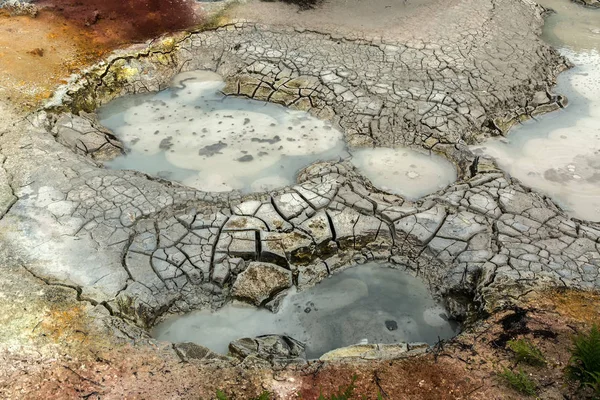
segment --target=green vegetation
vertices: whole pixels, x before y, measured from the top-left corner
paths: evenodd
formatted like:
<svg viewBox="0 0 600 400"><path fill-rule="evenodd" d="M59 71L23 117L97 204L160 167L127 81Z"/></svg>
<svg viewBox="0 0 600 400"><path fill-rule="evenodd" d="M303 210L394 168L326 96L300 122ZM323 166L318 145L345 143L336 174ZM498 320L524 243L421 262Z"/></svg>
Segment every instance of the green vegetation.
<svg viewBox="0 0 600 400"><path fill-rule="evenodd" d="M265 391L259 396L251 399L249 400L269 400L271 399L271 395L269 392ZM217 400L229 400L229 399L225 393L220 390L217 390L216 397Z"/></svg>
<svg viewBox="0 0 600 400"><path fill-rule="evenodd" d="M573 339L573 346L571 350L572 355L568 366L566 370L567 377L572 380L577 381L582 385L592 387L597 395L600 396L600 329L594 324L589 333L580 334Z"/></svg>
<svg viewBox="0 0 600 400"><path fill-rule="evenodd" d="M327 397L321 393L318 400L346 400L351 399L355 388L355 382L357 378L355 374L352 378L351 382L346 388L340 387L338 393L331 395Z"/></svg>
<svg viewBox="0 0 600 400"><path fill-rule="evenodd" d="M515 353L515 357L517 362L522 362L534 366L542 366L546 364L546 360L540 350L528 340L524 339L517 340L512 340L507 343L507 347L511 349Z"/></svg>
<svg viewBox="0 0 600 400"><path fill-rule="evenodd" d="M326 396L321 393L317 400L350 400L355 398L353 397L355 388L356 388L355 383L357 379L356 374L352 378L351 382L347 387L340 386L337 393ZM382 400L383 399L380 393L378 393L378 400ZM363 399L367 399L364 396Z"/></svg>
<svg viewBox="0 0 600 400"><path fill-rule="evenodd" d="M521 393L530 396L532 396L536 394L537 389L536 385L520 368L518 372L514 372L505 367L503 372L499 374L512 388Z"/></svg>
<svg viewBox="0 0 600 400"><path fill-rule="evenodd" d="M506 346L514 352L516 361L520 363L525 363L534 366L543 366L546 364L546 360L540 350L527 339L509 340ZM536 395L537 387L534 381L524 372L520 369L516 372L504 367L503 372L499 373L499 376L505 380L508 385L517 391L528 396Z"/></svg>

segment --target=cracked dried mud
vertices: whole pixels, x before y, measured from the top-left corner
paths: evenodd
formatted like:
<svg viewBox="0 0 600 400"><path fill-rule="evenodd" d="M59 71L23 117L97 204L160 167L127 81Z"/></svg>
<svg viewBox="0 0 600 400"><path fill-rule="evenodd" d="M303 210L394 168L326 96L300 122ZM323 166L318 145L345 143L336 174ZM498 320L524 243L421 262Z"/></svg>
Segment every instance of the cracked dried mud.
<svg viewBox="0 0 600 400"><path fill-rule="evenodd" d="M1 14L0 30L11 32L24 21L33 26L30 41L20 47L0 38L0 81L7 96L0 98L0 337L0 396L9 398L212 398L219 388L235 399L248 399L267 389L276 399L313 398L345 384L356 374L357 394L394 399L461 399L520 398L496 377L497 367L510 364L510 353L497 343L520 336L537 341L551 361L535 379L541 398L580 398L587 393L561 381L571 335L595 322L600 261L600 224L570 217L552 199L508 175L492 159L473 153L470 146L507 133L514 124L567 106L566 98L553 90L557 75L572 64L540 38L547 10L529 0L468 0L397 2L388 7L376 0L368 12L339 0L329 0L319 9L300 11L294 5L274 3L198 3L194 9L206 24L121 48L103 56L113 44L102 46L102 60L92 65L91 58L72 56L85 67L69 78L64 58L72 42L62 41L50 52L21 53L50 46L46 38L63 16L54 9L43 7L37 17ZM401 147L441 156L456 169L456 175L425 193L405 197L369 179L347 159L310 162L283 188L248 193L204 191L132 170L106 169L103 163L121 155L128 144L101 123L96 110L121 97L168 89L176 74L209 70L224 78L223 94L273 103L307 113L340 131L351 152ZM303 344L282 334L235 340L226 356L192 343L171 343L152 339L148 330L168 317L197 310L217 310L234 299L277 311L288 291L305 290L348 267L382 261L414 274L466 329L454 339L431 347L423 343L365 344L341 348L309 362L303 355ZM25 79L35 111L25 110L15 88ZM523 316L523 329L509 330L503 322L511 312ZM87 38L103 37L95 27L67 26ZM219 152L218 143L204 146L206 152Z"/></svg>

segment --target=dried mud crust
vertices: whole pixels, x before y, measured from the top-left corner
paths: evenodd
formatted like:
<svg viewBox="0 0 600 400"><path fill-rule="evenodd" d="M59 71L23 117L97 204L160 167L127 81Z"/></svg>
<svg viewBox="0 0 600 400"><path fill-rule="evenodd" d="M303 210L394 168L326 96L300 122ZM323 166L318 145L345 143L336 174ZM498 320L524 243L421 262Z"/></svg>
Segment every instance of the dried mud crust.
<svg viewBox="0 0 600 400"><path fill-rule="evenodd" d="M491 2L467 21L461 39L388 43L347 39L322 33L267 27L244 23L155 41L145 50L119 52L58 92L52 106L3 134L0 152L0 238L6 245L0 251L2 258L14 260L49 283L67 283L78 290L80 298L103 306L111 313L150 327L164 312L184 312L203 307L218 307L231 296L231 288L253 260L290 270L293 285L305 288L341 268L371 259L383 260L417 271L445 301L456 318L465 318L471 300L488 310L509 302L542 285L597 289L600 226L570 219L548 199L527 189L495 168L492 162L472 156L466 145L503 132L520 119L561 107L561 98L548 93L556 75L567 64L538 38L542 10L526 1L504 0ZM119 152L119 141L96 123L93 110L116 96L162 89L176 72L205 68L222 74L229 81L226 92L301 108L340 124L350 145L408 145L442 152L458 166L462 181L413 203L377 190L347 163L318 163L301 172L297 185L277 192L251 195L205 193L133 172L104 170L93 161ZM277 297L260 298L260 304L271 305Z"/></svg>

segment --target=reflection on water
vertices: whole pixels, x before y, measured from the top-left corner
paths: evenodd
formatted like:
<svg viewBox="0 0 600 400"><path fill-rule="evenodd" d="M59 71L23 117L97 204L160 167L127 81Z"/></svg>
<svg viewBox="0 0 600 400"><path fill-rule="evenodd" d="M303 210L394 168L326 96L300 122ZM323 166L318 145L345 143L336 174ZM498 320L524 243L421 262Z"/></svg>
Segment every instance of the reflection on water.
<svg viewBox="0 0 600 400"><path fill-rule="evenodd" d="M286 334L305 343L308 358L316 358L333 349L362 342L375 343L418 342L436 343L438 338L447 339L458 333L458 324L448 320L445 309L436 303L422 281L402 271L386 268L379 264L371 263L344 271L305 291L288 295L276 315L266 310L242 305L228 305L215 312L201 311L170 319L154 328L153 335L158 339L179 342L191 341L207 347L214 351L225 354L231 341L245 337L254 337L267 334Z"/></svg>
<svg viewBox="0 0 600 400"><path fill-rule="evenodd" d="M587 9L571 2L556 0L541 0L540 4L555 9L557 13L550 16L544 30L544 39L559 48L561 53L574 63L576 67L560 75L555 92L567 95L569 106L565 109L525 123L513 129L507 139L490 140L481 146L474 146L474 149L496 158L500 166L525 184L549 195L574 217L600 222L600 13L595 10Z"/></svg>

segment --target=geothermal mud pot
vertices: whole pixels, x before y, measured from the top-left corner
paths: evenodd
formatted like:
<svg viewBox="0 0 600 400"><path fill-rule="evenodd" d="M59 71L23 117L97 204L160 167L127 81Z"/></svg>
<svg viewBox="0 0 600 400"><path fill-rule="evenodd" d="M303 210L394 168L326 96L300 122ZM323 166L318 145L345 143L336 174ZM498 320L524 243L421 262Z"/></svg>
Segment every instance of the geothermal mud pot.
<svg viewBox="0 0 600 400"><path fill-rule="evenodd" d="M551 92L557 74L569 65L564 58L539 39L545 10L526 0L499 0L491 2L430 2L444 13L416 12L413 22L431 18L423 29L381 39L241 21L206 31L183 33L117 52L64 85L46 107L4 133L0 156L0 256L20 265L48 284L75 288L79 300L93 304L117 336L131 338L148 335L148 330L174 314L220 309L226 314L234 301L283 312L290 297L327 287L327 276L339 280L347 267L376 268L371 262L384 262L429 288L419 304L440 304L442 320L467 321L540 287L598 288L600 225L568 217L551 199L528 188L499 169L491 159L473 153L469 146L506 133L516 123L566 106L564 98ZM305 360L303 344L279 331L231 343L232 355L251 364L263 358L272 363ZM428 345L398 342L432 340L425 336L409 336L390 339L387 346L373 341L330 354L327 359L400 357L425 351ZM230 359L187 344L174 346L181 357ZM194 103L202 93L198 70L222 80L202 102ZM397 315L376 323L377 328L407 330ZM330 288L342 305L353 294ZM269 177L267 189L249 184L263 176ZM387 180L376 170L394 169ZM291 170L279 176L277 162ZM302 167L289 157L301 157ZM221 176L238 174L226 182Z"/></svg>
<svg viewBox="0 0 600 400"><path fill-rule="evenodd" d="M555 90L567 96L570 104L565 109L525 123L517 128L506 138L492 140L476 149L495 157L502 168L527 185L549 195L574 217L587 220L600 221L600 128L598 122L600 98L600 13L580 7L570 3L553 0L545 0L541 3L557 11L547 18L543 38L554 46L573 63L575 67L560 76Z"/></svg>
<svg viewBox="0 0 600 400"><path fill-rule="evenodd" d="M175 79L174 88L159 93L151 98L143 95L127 97L110 103L100 112L101 122L113 131L130 151L107 164L114 168L134 169L179 181L201 190L222 192L237 189L245 192L275 189L293 184L297 170L318 160L338 159L345 155L341 132L304 112L290 110L278 105L242 98L226 97L219 92L225 85L218 75L204 71L180 74ZM126 102L132 103L128 108Z"/></svg>
<svg viewBox="0 0 600 400"><path fill-rule="evenodd" d="M216 352L226 354L229 347L234 354L241 347L255 346L256 341L235 342L242 337L258 337L280 331L300 341L305 349L307 358L329 358L336 355L336 351L321 357L331 350L361 343L366 346L370 343L385 344L419 342L423 341L433 344L439 340L451 338L457 331L457 326L449 321L444 309L435 303L425 285L418 279L404 272L373 263L369 263L359 267L355 267L334 276L307 290L285 296L275 313L237 305L227 305L215 313L204 311L189 314L181 318L172 318L157 326L153 332L157 338L174 342L193 342L204 345Z"/></svg>

